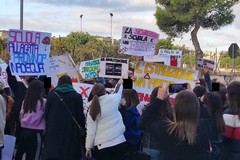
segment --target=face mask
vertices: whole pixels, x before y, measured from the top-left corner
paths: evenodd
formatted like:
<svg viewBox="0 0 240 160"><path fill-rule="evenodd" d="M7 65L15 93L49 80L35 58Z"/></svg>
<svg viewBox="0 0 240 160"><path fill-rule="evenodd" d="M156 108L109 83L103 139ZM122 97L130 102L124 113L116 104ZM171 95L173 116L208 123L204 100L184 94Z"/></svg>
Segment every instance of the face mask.
<svg viewBox="0 0 240 160"><path fill-rule="evenodd" d="M124 106L126 105L126 101L125 98L122 98L121 101L121 105Z"/></svg>

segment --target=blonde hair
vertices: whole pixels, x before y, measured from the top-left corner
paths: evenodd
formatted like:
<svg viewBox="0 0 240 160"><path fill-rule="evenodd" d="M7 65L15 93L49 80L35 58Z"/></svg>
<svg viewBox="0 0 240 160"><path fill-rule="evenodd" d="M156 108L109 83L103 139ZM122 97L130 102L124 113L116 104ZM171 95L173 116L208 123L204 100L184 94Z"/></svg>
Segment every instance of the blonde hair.
<svg viewBox="0 0 240 160"><path fill-rule="evenodd" d="M174 107L173 108L174 112L173 116L173 120L170 124L168 130L170 134L174 134L182 141L187 140L189 144L194 144L196 141L197 133L197 128L199 116L200 109L199 102L196 96L193 92L187 91L182 91L180 92L179 92L175 99Z"/></svg>

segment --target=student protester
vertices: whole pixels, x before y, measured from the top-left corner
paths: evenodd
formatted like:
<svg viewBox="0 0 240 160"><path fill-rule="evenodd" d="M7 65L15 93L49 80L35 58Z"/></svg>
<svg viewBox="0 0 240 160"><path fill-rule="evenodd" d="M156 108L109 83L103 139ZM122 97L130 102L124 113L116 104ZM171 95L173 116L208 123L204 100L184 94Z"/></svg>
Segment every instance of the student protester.
<svg viewBox="0 0 240 160"><path fill-rule="evenodd" d="M210 153L210 160L220 160L220 156L222 148L222 144L223 136L225 132L225 126L223 118L222 104L221 103L220 98L217 94L211 93L205 93L201 99L204 104L205 108L206 107L211 118L211 122L213 129L213 135L211 141L210 139L212 149Z"/></svg>
<svg viewBox="0 0 240 160"><path fill-rule="evenodd" d="M160 137L154 133L158 128L152 128L151 126L162 122L169 119L172 120L173 116L172 106L169 98L164 99L163 103L162 101L162 106L154 104L155 99L157 96L157 92L158 94L159 87L155 87L157 88L154 88L150 96L150 103L144 108L142 116L138 126L143 132L142 142L141 147L142 145L142 150L147 153L151 156L151 160L160 160L162 156L163 153L161 151L161 145L162 145Z"/></svg>
<svg viewBox="0 0 240 160"><path fill-rule="evenodd" d="M194 93L187 90L185 90L178 93L175 99L175 102L173 108L173 120L163 119L157 123L152 123L154 124L149 125L149 128L155 131L152 136L158 137L161 144L159 146L162 152L161 160L208 160L209 141L209 137L211 137L212 133L211 129L209 124L205 123L206 121L201 122L199 118L199 103L198 99ZM153 106L161 108L163 105L163 100L168 97L167 90L166 88L159 88L157 98L154 99Z"/></svg>
<svg viewBox="0 0 240 160"><path fill-rule="evenodd" d="M85 135L82 135L79 126L83 132L85 129L85 117L83 111L83 103L82 96L76 92L72 86L72 82L70 76L64 75L59 78L57 86L54 90L49 93L47 100L45 112L46 127L44 141L43 155L42 159L45 160L78 160L84 156L83 149L85 139Z"/></svg>
<svg viewBox="0 0 240 160"><path fill-rule="evenodd" d="M15 157L15 160L22 160L22 153L26 153L26 160L40 160L42 148L43 137L43 133L45 129L45 123L44 114L46 103L46 99L42 97L44 97L45 90L44 89L44 83L39 80L33 80L29 85L27 92L24 99L20 113L20 117L21 129L19 138L19 142L17 150Z"/></svg>
<svg viewBox="0 0 240 160"><path fill-rule="evenodd" d="M86 158L90 158L94 157L95 160L125 160L124 156L126 148L125 137L124 138L125 127L123 123L122 117L119 111L119 107L121 99L123 87L122 84L124 80L120 79L115 87L115 92L112 94L106 94L105 87L101 84L95 84L92 89L93 98L90 102L90 108L87 117L87 126L86 149Z"/></svg>
<svg viewBox="0 0 240 160"><path fill-rule="evenodd" d="M6 104L4 99L2 95L0 95L0 160L2 160L2 150L4 146L4 131L6 119Z"/></svg>
<svg viewBox="0 0 240 160"><path fill-rule="evenodd" d="M11 113L14 103L14 99L9 95L5 93L7 92L5 90L2 82L0 82L0 93L3 97L6 103L6 121L4 133L10 135L14 135L15 125L14 119L12 118Z"/></svg>
<svg viewBox="0 0 240 160"><path fill-rule="evenodd" d="M137 127L137 125L140 119L140 114L138 111L137 106L140 102L139 100L138 93L133 89L124 89L122 95L121 106L120 110L126 130L124 133L125 139L126 137L127 147L126 160L132 160L133 158L132 156L137 152L138 152L140 146L142 133Z"/></svg>
<svg viewBox="0 0 240 160"><path fill-rule="evenodd" d="M227 96L229 108L224 111L223 117L224 119L226 132L225 132L222 145L221 160L239 160L240 158L240 110L240 83L239 81L235 81L231 83L230 83L228 87L227 88Z"/></svg>

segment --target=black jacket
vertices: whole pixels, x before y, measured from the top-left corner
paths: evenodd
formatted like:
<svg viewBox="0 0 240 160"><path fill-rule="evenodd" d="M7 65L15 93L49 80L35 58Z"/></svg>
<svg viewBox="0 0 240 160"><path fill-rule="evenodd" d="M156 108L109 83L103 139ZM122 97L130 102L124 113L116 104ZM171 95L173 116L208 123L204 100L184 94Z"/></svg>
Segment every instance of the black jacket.
<svg viewBox="0 0 240 160"><path fill-rule="evenodd" d="M81 137L79 129L73 120L71 116L63 104L59 99L54 93L55 92L50 92L47 99L45 114L46 124L46 130L44 142L43 159L75 160L79 160L81 157L81 147L84 146L85 137ZM80 126L85 129L85 118L83 112L83 105L82 96L74 91L63 93L58 93L63 99L65 102Z"/></svg>

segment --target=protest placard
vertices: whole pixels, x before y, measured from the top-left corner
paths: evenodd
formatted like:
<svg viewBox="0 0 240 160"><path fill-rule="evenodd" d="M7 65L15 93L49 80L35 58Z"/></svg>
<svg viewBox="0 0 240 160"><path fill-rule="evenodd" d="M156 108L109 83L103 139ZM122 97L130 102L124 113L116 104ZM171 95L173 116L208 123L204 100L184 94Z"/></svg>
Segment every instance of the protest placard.
<svg viewBox="0 0 240 160"><path fill-rule="evenodd" d="M71 77L73 83L74 82L79 82L80 76L77 69L75 64L71 57L71 55L67 54L66 55L54 56L50 58L49 65L49 72L48 76L51 77L53 87L54 85L54 88L57 84L59 78L63 75L67 75Z"/></svg>
<svg viewBox="0 0 240 160"><path fill-rule="evenodd" d="M93 85L84 83L73 83L73 87L76 91L77 92L82 95L83 102L83 106L85 110L86 108L86 104L88 103L88 99L92 89Z"/></svg>
<svg viewBox="0 0 240 160"><path fill-rule="evenodd" d="M164 57L165 57L165 63L163 64L170 66L181 67L182 55L182 51L178 50L172 50L160 49L158 55Z"/></svg>
<svg viewBox="0 0 240 160"><path fill-rule="evenodd" d="M133 79L134 79L133 87L139 94L140 101L146 103L150 101L150 95L153 89L158 86L164 86L164 85L168 86L168 84L183 83L188 83L193 87L195 86L195 82L193 81L197 80L198 71L190 70L185 69L177 67L163 65L158 63L140 62L138 62L136 66Z"/></svg>
<svg viewBox="0 0 240 160"><path fill-rule="evenodd" d="M122 35L120 45L120 52L124 54L132 55L137 56L154 55L155 53L155 48L158 41L159 34L156 33L148 30L138 28L128 27L124 26L122 30Z"/></svg>
<svg viewBox="0 0 240 160"><path fill-rule="evenodd" d="M46 75L48 71L49 65L48 67L49 59L50 48L51 38L51 33L40 32L36 31L30 31L24 30L10 29L9 31L8 46L8 52L10 53L10 57L9 64L12 75Z"/></svg>
<svg viewBox="0 0 240 160"><path fill-rule="evenodd" d="M210 71L214 71L215 65L214 61L212 60L199 58L197 60L197 65L199 69L204 69L202 68L208 67L206 68Z"/></svg>
<svg viewBox="0 0 240 160"><path fill-rule="evenodd" d="M99 70L100 64L100 59L97 59L93 60L85 61L81 62L79 69L79 71L81 75L84 78L82 79L86 79L97 78L98 77L97 72Z"/></svg>
<svg viewBox="0 0 240 160"><path fill-rule="evenodd" d="M106 58L100 58L100 68L99 77L114 78L122 78L127 79L128 77L128 73L129 61L128 59L114 58L108 57L104 57Z"/></svg>

